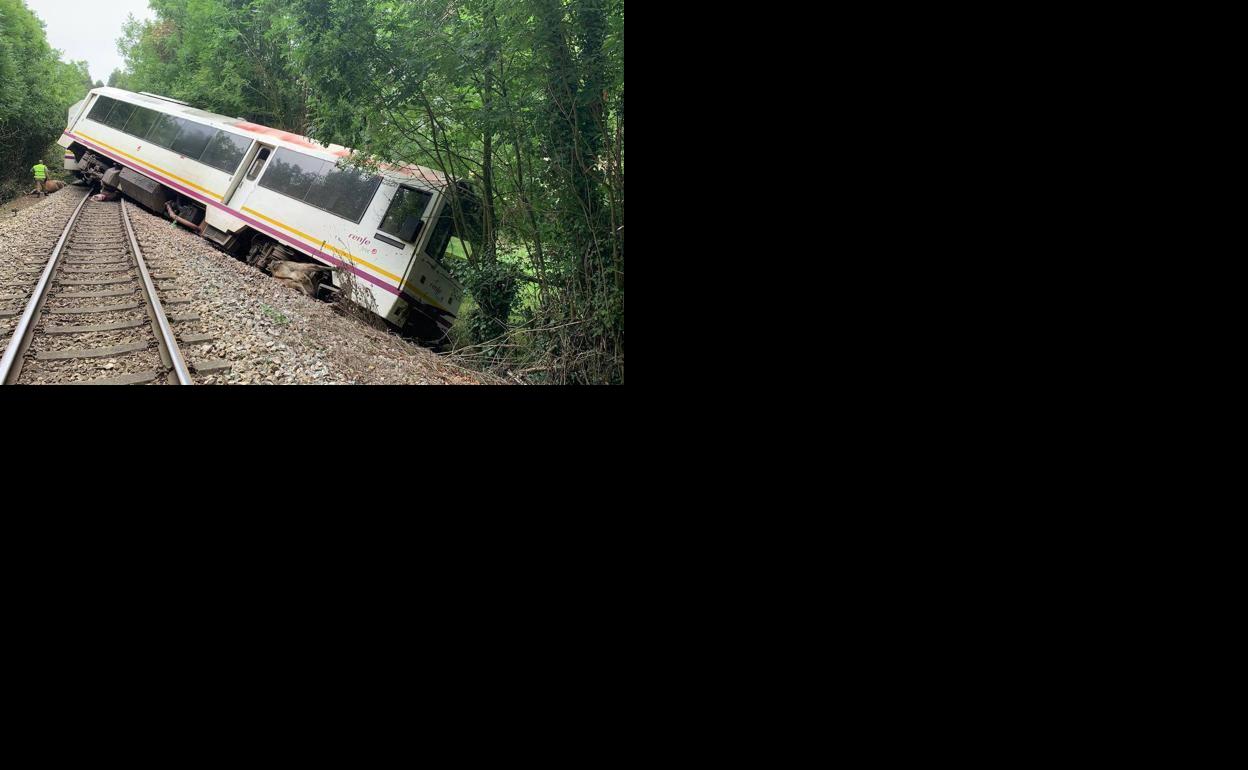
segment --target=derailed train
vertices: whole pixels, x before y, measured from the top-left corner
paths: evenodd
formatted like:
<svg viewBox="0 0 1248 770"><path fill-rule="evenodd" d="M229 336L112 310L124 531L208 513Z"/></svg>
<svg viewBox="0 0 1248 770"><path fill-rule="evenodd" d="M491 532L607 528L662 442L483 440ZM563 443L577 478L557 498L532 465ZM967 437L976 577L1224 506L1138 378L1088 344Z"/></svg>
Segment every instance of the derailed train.
<svg viewBox="0 0 1248 770"><path fill-rule="evenodd" d="M95 89L69 110L69 122L59 144L66 149L65 166L89 182L114 189L150 209L181 222L228 251L314 295L352 287L352 299L406 333L433 342L443 340L461 305L464 290L442 264L451 237L465 237L458 225L470 219L475 200L469 187L458 186L458 217L453 214L446 176L416 165L385 166L372 175L345 164L352 151L337 145L321 146L302 136L200 110L166 97L105 87Z"/></svg>

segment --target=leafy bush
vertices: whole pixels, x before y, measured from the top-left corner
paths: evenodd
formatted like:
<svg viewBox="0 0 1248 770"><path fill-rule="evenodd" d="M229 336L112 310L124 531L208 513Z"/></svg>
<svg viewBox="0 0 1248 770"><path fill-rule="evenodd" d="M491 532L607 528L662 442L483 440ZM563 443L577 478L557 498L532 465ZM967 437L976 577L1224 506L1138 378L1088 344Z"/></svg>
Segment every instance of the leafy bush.
<svg viewBox="0 0 1248 770"><path fill-rule="evenodd" d="M463 317L472 343L481 344L498 338L507 332L512 309L515 303L519 285L519 270L512 265L501 261L489 262L462 262L457 278L462 281L472 297L475 304Z"/></svg>

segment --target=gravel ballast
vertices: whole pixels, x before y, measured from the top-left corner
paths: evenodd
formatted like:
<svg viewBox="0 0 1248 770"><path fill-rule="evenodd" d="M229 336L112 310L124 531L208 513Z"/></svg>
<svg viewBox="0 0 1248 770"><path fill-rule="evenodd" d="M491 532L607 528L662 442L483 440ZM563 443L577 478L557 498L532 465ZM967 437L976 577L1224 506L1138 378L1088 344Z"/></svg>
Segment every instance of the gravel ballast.
<svg viewBox="0 0 1248 770"><path fill-rule="evenodd" d="M228 372L193 375L197 384L482 384L502 381L458 366L431 351L395 335L338 313L332 305L306 296L220 250L202 238L127 201L135 232L152 272L175 277L155 282L169 289L158 291L168 315L199 315L198 319L170 324L179 337L211 335L211 341L181 346L188 363L222 358L231 364ZM18 274L19 262L45 259L73 209L81 199L83 188L70 187L6 219L0 216L0 283L28 280ZM132 371L121 362L130 356L117 357L117 370ZM61 316L57 323L78 322L73 316ZM94 305L121 303L96 299ZM62 307L77 304L65 297ZM136 316L118 313L118 320ZM172 302L186 297L190 303Z"/></svg>
<svg viewBox="0 0 1248 770"><path fill-rule="evenodd" d="M11 208L0 209L0 284L18 283L31 286L37 282L39 273L46 262L69 217L86 192L84 187L69 187L14 213ZM14 292L4 289L0 293L9 294Z"/></svg>

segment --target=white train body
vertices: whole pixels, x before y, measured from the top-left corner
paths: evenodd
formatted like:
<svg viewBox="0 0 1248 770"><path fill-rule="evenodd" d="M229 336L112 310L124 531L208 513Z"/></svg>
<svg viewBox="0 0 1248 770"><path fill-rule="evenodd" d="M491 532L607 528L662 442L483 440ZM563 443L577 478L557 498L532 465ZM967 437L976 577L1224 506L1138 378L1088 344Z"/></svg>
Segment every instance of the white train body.
<svg viewBox="0 0 1248 770"><path fill-rule="evenodd" d="M455 229L444 175L419 166L387 167L372 175L350 169L342 162L352 151L337 145L323 147L301 136L196 109L174 100L107 87L95 89L69 112L70 122L58 144L67 149L66 169L76 170L85 152L92 152L145 176L205 209L203 235L222 245L260 234L334 269L334 286L343 286L343 272L351 273L364 305L400 328L412 328L425 337L442 335L451 325L462 301L463 289L440 263Z"/></svg>

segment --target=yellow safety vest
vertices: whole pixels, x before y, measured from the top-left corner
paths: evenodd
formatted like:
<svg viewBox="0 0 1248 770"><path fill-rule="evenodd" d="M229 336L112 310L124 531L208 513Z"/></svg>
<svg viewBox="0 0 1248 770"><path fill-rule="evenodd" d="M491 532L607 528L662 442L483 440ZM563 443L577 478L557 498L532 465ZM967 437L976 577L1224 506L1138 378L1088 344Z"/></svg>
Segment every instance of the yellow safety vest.
<svg viewBox="0 0 1248 770"><path fill-rule="evenodd" d="M36 180L46 180L47 172L47 167L42 163L35 165L32 169Z"/></svg>

